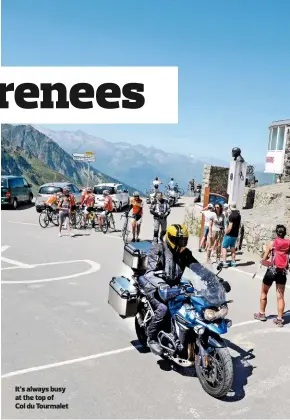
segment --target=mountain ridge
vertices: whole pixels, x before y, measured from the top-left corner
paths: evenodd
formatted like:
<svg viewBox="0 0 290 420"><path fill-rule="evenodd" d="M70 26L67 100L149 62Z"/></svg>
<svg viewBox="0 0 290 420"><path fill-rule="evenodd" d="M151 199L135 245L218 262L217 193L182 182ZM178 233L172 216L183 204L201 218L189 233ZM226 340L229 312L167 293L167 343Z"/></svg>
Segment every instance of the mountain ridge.
<svg viewBox="0 0 290 420"><path fill-rule="evenodd" d="M79 162L74 161L71 155L52 139L41 132L31 125L20 125L2 124L1 129L1 143L2 153L1 160L4 171L9 172L9 169L12 165L18 173L26 167L30 166L30 170L33 170L33 163L31 159L37 159L34 163L39 166L39 162L46 166L42 168L46 172L48 167L51 171L59 173L63 177L80 186L86 185L87 181L87 163ZM117 178L112 177L100 171L96 167L91 167L91 180L90 184L95 184L103 182L111 182L123 184L131 194L134 188L121 181ZM21 155L23 160L22 163L24 166L19 165L19 159L17 159L17 150ZM8 167L7 162L8 158L10 161L10 166ZM52 172L48 172L51 178ZM25 164L25 158L27 161Z"/></svg>
<svg viewBox="0 0 290 420"><path fill-rule="evenodd" d="M56 131L37 126L39 130L46 134L59 144L66 150L71 153L78 152L91 151L95 153L99 169L105 172L110 168L110 172L112 176L122 179L128 184L132 185L138 189L146 190L151 184L153 179L157 176L166 184L172 176L174 177L181 187L186 189L188 184L189 179L195 178L197 182L201 182L204 166L204 164L210 164L218 166L229 167L230 163L217 158L197 158L191 152L187 155L179 153L167 153L166 151L153 147L149 147L139 144L135 145L125 142L110 142L102 138L91 135L81 130L73 131L64 130L60 131ZM256 171L256 178L260 181L259 185L272 184L272 177L260 171Z"/></svg>

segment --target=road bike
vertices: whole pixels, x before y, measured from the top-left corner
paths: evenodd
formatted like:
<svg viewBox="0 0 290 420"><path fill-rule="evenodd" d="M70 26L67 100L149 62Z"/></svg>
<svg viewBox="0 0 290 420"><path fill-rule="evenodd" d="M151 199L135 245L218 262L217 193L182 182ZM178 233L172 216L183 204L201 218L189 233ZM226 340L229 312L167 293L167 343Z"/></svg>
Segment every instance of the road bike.
<svg viewBox="0 0 290 420"><path fill-rule="evenodd" d="M39 223L42 228L46 228L49 224L50 223L54 225L54 226L58 226L59 224L59 215L57 210L52 208L51 206L45 205L42 211L39 216Z"/></svg>
<svg viewBox="0 0 290 420"><path fill-rule="evenodd" d="M122 234L123 242L126 243L128 242L128 237L130 233L130 229L128 225L129 219L129 218L133 218L131 215L130 217L128 213L125 213L121 216L121 220L124 216L125 218L124 224L122 230Z"/></svg>
<svg viewBox="0 0 290 420"><path fill-rule="evenodd" d="M101 229L104 234L107 233L108 229L110 229L114 232L116 230L115 227L115 221L112 212L109 212L105 214L107 215L103 215L102 225Z"/></svg>

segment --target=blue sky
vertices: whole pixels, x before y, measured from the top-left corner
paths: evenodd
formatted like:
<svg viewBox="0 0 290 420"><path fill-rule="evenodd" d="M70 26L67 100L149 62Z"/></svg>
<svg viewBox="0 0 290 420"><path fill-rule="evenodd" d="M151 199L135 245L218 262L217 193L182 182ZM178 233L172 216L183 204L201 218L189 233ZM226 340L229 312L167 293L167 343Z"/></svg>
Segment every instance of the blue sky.
<svg viewBox="0 0 290 420"><path fill-rule="evenodd" d="M177 65L179 69L179 125L125 125L59 126L60 129L81 129L111 141L125 141L158 147L168 151L229 159L232 146L240 146L247 161L264 163L268 136L268 125L274 120L290 118L290 57L289 53L290 37L290 0L284 0L143 0L2 0L2 65L19 66L77 66L131 66Z"/></svg>

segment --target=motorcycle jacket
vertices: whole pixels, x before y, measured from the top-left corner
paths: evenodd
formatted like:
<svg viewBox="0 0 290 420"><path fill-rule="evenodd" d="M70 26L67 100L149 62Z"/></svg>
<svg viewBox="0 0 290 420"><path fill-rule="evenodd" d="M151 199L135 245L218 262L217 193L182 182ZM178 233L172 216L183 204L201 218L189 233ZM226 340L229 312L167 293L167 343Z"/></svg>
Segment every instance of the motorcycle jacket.
<svg viewBox="0 0 290 420"><path fill-rule="evenodd" d="M149 252L147 266L147 270L144 276L145 278L153 287L158 288L162 281L160 276L155 275L155 272L162 270L164 273L163 282L168 284L171 288L172 287L179 284L181 280L184 271L186 267L188 267L193 263L198 263L198 262L187 247L181 253L177 253L171 250L166 243L162 243L154 244Z"/></svg>
<svg viewBox="0 0 290 420"><path fill-rule="evenodd" d="M166 218L170 213L170 207L168 201L164 199L160 200L162 201L157 200L154 202L152 204L150 208L150 212L154 217L154 219Z"/></svg>

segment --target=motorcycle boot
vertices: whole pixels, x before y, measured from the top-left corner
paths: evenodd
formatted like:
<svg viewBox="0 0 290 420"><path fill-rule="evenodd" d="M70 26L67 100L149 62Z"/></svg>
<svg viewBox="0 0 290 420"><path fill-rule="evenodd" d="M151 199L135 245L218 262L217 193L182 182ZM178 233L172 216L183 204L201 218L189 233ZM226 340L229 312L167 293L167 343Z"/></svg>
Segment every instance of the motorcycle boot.
<svg viewBox="0 0 290 420"><path fill-rule="evenodd" d="M155 340L148 338L148 339L147 343L150 348L151 352L156 355L161 356L163 352L162 348L159 343Z"/></svg>

